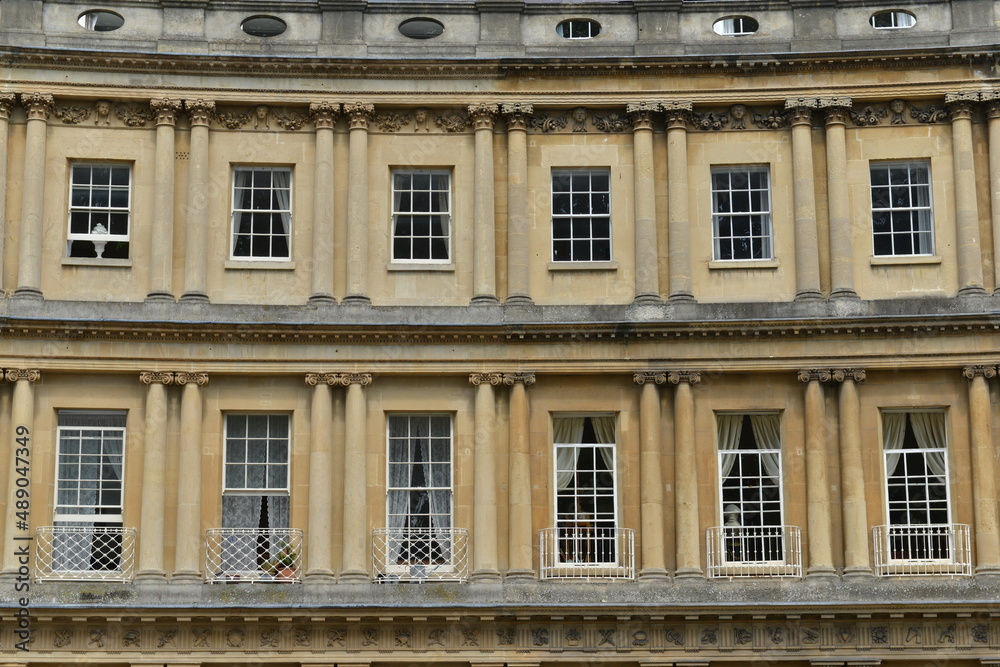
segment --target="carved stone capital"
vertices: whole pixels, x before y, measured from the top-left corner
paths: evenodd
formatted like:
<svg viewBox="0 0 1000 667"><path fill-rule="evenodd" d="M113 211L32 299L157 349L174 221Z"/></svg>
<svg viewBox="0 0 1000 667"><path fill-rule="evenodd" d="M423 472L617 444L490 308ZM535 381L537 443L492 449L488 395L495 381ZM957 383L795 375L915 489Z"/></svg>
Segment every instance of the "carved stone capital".
<svg viewBox="0 0 1000 667"><path fill-rule="evenodd" d="M973 104L979 100L979 93L954 93L946 95L945 102L950 120L953 121L962 119L967 120L972 120Z"/></svg>
<svg viewBox="0 0 1000 667"><path fill-rule="evenodd" d="M508 386L520 383L527 387L532 385L536 382L535 372L519 372L517 373L503 373L503 383Z"/></svg>
<svg viewBox="0 0 1000 667"><path fill-rule="evenodd" d="M305 375L305 384L312 386L316 386L321 384L332 385L339 384L340 375L336 373L309 373Z"/></svg>
<svg viewBox="0 0 1000 667"><path fill-rule="evenodd" d="M694 385L700 383L701 379L701 373L698 371L670 371L667 375L668 381L672 384L677 385L684 382Z"/></svg>
<svg viewBox="0 0 1000 667"><path fill-rule="evenodd" d="M493 129L499 109L498 104L477 103L468 106L468 110L474 129Z"/></svg>
<svg viewBox="0 0 1000 667"><path fill-rule="evenodd" d="M157 384L170 385L175 383L175 375L173 372L151 371L140 372L139 378L141 383L146 385Z"/></svg>
<svg viewBox="0 0 1000 667"><path fill-rule="evenodd" d="M369 373L342 373L337 375L337 383L345 387L353 384L357 384L363 387L372 384L372 375Z"/></svg>
<svg viewBox="0 0 1000 667"><path fill-rule="evenodd" d="M15 382L21 380L32 382L40 381L40 371L35 369L6 369L4 376L7 382Z"/></svg>
<svg viewBox="0 0 1000 667"><path fill-rule="evenodd" d="M654 112L659 111L659 104L654 102L640 102L627 104L626 111L631 116L633 130L652 130Z"/></svg>
<svg viewBox="0 0 1000 667"><path fill-rule="evenodd" d="M995 98L987 101L986 106L986 114L989 119L1000 118L1000 98Z"/></svg>
<svg viewBox="0 0 1000 667"><path fill-rule="evenodd" d="M349 120L349 125L350 129L368 129L369 124L374 114L374 105L370 104L353 103L343 105L343 113Z"/></svg>
<svg viewBox="0 0 1000 667"><path fill-rule="evenodd" d="M797 377L800 382L807 383L813 381L817 381L823 383L830 381L832 374L829 369L803 369L798 371Z"/></svg>
<svg viewBox="0 0 1000 667"><path fill-rule="evenodd" d="M649 382L661 385L665 383L667 379L667 373L664 371L636 371L633 376L634 382L639 385L643 385Z"/></svg>
<svg viewBox="0 0 1000 667"><path fill-rule="evenodd" d="M977 365L963 367L963 373L964 377L970 380L978 376L988 379L995 377L997 374L997 369L995 366Z"/></svg>
<svg viewBox="0 0 1000 667"><path fill-rule="evenodd" d="M806 109L814 109L819 107L819 98L800 97L798 98L790 98L785 100L785 109L789 110L805 108Z"/></svg>
<svg viewBox="0 0 1000 667"><path fill-rule="evenodd" d="M814 98L794 98L785 100L785 107L789 121L792 126L803 124L811 124L813 110L818 108L818 99Z"/></svg>
<svg viewBox="0 0 1000 667"><path fill-rule="evenodd" d="M841 98L818 98L818 108L823 110L826 125L846 124L847 119L852 106L852 99L847 97Z"/></svg>
<svg viewBox="0 0 1000 667"><path fill-rule="evenodd" d="M478 386L485 383L495 386L499 385L503 380L503 375L500 373L472 373L469 377L470 383L474 386Z"/></svg>
<svg viewBox="0 0 1000 667"><path fill-rule="evenodd" d="M667 129L685 129L689 123L693 112L693 103L689 101L669 101L660 103L661 109L666 113Z"/></svg>
<svg viewBox="0 0 1000 667"><path fill-rule="evenodd" d="M833 97L829 98L817 98L817 108L821 109L836 108L846 109L852 107L854 101L849 97Z"/></svg>
<svg viewBox="0 0 1000 667"><path fill-rule="evenodd" d="M864 369L846 368L841 369L833 369L832 374L832 379L837 382L843 382L846 380L850 380L856 383L860 383L866 381L866 372Z"/></svg>
<svg viewBox="0 0 1000 667"><path fill-rule="evenodd" d="M521 130L526 131L533 111L533 105L528 103L501 104L501 113L505 116L508 130Z"/></svg>
<svg viewBox="0 0 1000 667"><path fill-rule="evenodd" d="M16 95L12 93L0 93L0 119L9 119L13 107L16 102Z"/></svg>
<svg viewBox="0 0 1000 667"><path fill-rule="evenodd" d="M28 120L40 120L47 121L54 108L54 99L52 95L40 93L21 93L21 104L25 109Z"/></svg>
<svg viewBox="0 0 1000 667"><path fill-rule="evenodd" d="M182 386L191 383L201 386L208 384L209 378L208 373L202 372L177 372L175 375L175 383Z"/></svg>
<svg viewBox="0 0 1000 667"><path fill-rule="evenodd" d="M156 115L156 125L176 125L177 116L183 106L181 100L175 100L164 98L162 99L154 99L150 101L150 107Z"/></svg>
<svg viewBox="0 0 1000 667"><path fill-rule="evenodd" d="M322 102L314 102L309 105L309 114L317 129L322 128L332 129L341 110L341 105L336 103Z"/></svg>
<svg viewBox="0 0 1000 667"><path fill-rule="evenodd" d="M188 113L191 125L193 126L198 125L208 126L215 114L215 102L210 100L198 99L193 100L185 100L184 105Z"/></svg>

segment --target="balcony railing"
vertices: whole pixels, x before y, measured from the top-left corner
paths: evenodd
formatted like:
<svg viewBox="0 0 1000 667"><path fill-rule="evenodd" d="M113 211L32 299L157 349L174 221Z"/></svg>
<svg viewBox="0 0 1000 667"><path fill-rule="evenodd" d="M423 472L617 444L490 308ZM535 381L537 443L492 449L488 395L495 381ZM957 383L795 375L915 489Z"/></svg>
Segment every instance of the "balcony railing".
<svg viewBox="0 0 1000 667"><path fill-rule="evenodd" d="M708 577L802 577L800 530L794 526L722 526L707 529Z"/></svg>
<svg viewBox="0 0 1000 667"><path fill-rule="evenodd" d="M301 557L303 541L303 531L298 529L272 529L223 528L206 530L206 545L205 578L209 583L264 582L295 583L301 581Z"/></svg>
<svg viewBox="0 0 1000 667"><path fill-rule="evenodd" d="M382 583L405 582L444 581L466 582L468 578L468 530L460 528L380 528L372 530L372 571L374 581Z"/></svg>
<svg viewBox="0 0 1000 667"><path fill-rule="evenodd" d="M540 575L542 579L583 578L635 579L634 549L634 533L633 529L598 527L559 527L540 530Z"/></svg>
<svg viewBox="0 0 1000 667"><path fill-rule="evenodd" d="M71 526L52 526L37 528L36 561L35 578L39 581L70 580L130 582L134 575L135 540L136 528Z"/></svg>
<svg viewBox="0 0 1000 667"><path fill-rule="evenodd" d="M962 524L931 524L927 525L886 525L873 527L875 566L875 574L881 576L909 576L940 575L963 576L972 575L972 569L969 526Z"/></svg>

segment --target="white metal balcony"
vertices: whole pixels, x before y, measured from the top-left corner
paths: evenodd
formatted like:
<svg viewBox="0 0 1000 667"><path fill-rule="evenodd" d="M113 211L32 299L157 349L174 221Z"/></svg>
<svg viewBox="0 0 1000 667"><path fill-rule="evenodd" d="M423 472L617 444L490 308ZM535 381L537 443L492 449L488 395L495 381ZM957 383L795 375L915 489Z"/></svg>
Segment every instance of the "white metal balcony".
<svg viewBox="0 0 1000 667"><path fill-rule="evenodd" d="M795 526L721 526L709 528L706 535L708 564L707 573L709 577L802 577L800 529Z"/></svg>
<svg viewBox="0 0 1000 667"><path fill-rule="evenodd" d="M372 531L372 574L374 581L381 583L440 581L464 582L468 580L468 530L460 528L377 528Z"/></svg>
<svg viewBox="0 0 1000 667"><path fill-rule="evenodd" d="M52 581L57 580L131 582L134 574L135 540L136 528L76 526L50 526L38 528L36 532L36 566L35 577L37 581Z"/></svg>
<svg viewBox="0 0 1000 667"><path fill-rule="evenodd" d="M634 546L634 533L633 529L598 527L559 527L540 530L540 579L597 579L635 579Z"/></svg>
<svg viewBox="0 0 1000 667"><path fill-rule="evenodd" d="M223 528L206 530L206 543L205 578L209 583L262 582L295 583L301 581L301 559L303 540L303 531L298 529L272 529Z"/></svg>
<svg viewBox="0 0 1000 667"><path fill-rule="evenodd" d="M965 576L972 575L972 569L969 526L962 524L930 524L926 525L886 525L873 527L873 534L876 576L915 576L938 575Z"/></svg>

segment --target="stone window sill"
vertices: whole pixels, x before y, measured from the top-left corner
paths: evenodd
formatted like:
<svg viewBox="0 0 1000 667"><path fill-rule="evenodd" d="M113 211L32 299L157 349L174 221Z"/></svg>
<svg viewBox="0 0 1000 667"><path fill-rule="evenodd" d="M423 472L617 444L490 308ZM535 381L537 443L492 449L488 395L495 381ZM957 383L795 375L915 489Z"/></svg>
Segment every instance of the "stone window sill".
<svg viewBox="0 0 1000 667"><path fill-rule="evenodd" d="M455 272L455 265L452 263L425 263L415 262L413 263L389 263L387 266L387 271L402 272Z"/></svg>
<svg viewBox="0 0 1000 667"><path fill-rule="evenodd" d="M86 266L108 268L130 268L132 265L132 259L115 259L64 257L61 262L63 266Z"/></svg>
<svg viewBox="0 0 1000 667"><path fill-rule="evenodd" d="M267 270L290 271L295 269L295 261L255 261L227 260L224 264L224 268L228 270Z"/></svg>
<svg viewBox="0 0 1000 667"><path fill-rule="evenodd" d="M776 259L768 259L764 260L710 260L707 267L711 270L760 269L775 269L779 267L779 261Z"/></svg>
<svg viewBox="0 0 1000 667"><path fill-rule="evenodd" d="M549 262L548 267L548 271L616 271L618 268L618 261L599 261L597 262Z"/></svg>
<svg viewBox="0 0 1000 667"><path fill-rule="evenodd" d="M912 255L908 256L872 256L870 260L871 266L908 265L920 264L927 265L936 265L941 264L942 260L940 256L934 255Z"/></svg>

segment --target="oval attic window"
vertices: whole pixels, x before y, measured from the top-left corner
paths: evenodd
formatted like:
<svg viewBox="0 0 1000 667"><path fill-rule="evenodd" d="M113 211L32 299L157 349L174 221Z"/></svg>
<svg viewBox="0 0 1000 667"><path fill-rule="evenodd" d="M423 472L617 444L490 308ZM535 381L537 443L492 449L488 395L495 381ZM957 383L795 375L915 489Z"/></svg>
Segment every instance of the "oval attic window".
<svg viewBox="0 0 1000 667"><path fill-rule="evenodd" d="M758 31L759 27L758 21L751 17L741 16L718 19L713 25L713 29L717 34L725 36L744 36L753 34Z"/></svg>
<svg viewBox="0 0 1000 667"><path fill-rule="evenodd" d="M899 10L887 10L874 13L869 20L870 25L876 29L903 29L913 27L916 22L915 16L907 11Z"/></svg>
<svg viewBox="0 0 1000 667"><path fill-rule="evenodd" d="M436 20L429 18L411 18L401 23L398 27L399 32L406 37L413 39L430 39L439 36L444 32L444 28L443 24Z"/></svg>
<svg viewBox="0 0 1000 667"><path fill-rule="evenodd" d="M601 27L599 23L591 19L570 19L560 22L556 28L557 34L564 38L571 39L587 39L595 37L601 32Z"/></svg>
<svg viewBox="0 0 1000 667"><path fill-rule="evenodd" d="M89 30L99 32L111 31L119 29L124 23L123 17L116 13L104 10L93 10L81 14L78 19L78 23L83 27Z"/></svg>
<svg viewBox="0 0 1000 667"><path fill-rule="evenodd" d="M258 37L271 37L279 35L286 31L287 25L282 19L271 16L253 16L245 19L241 24L241 29L247 34Z"/></svg>

